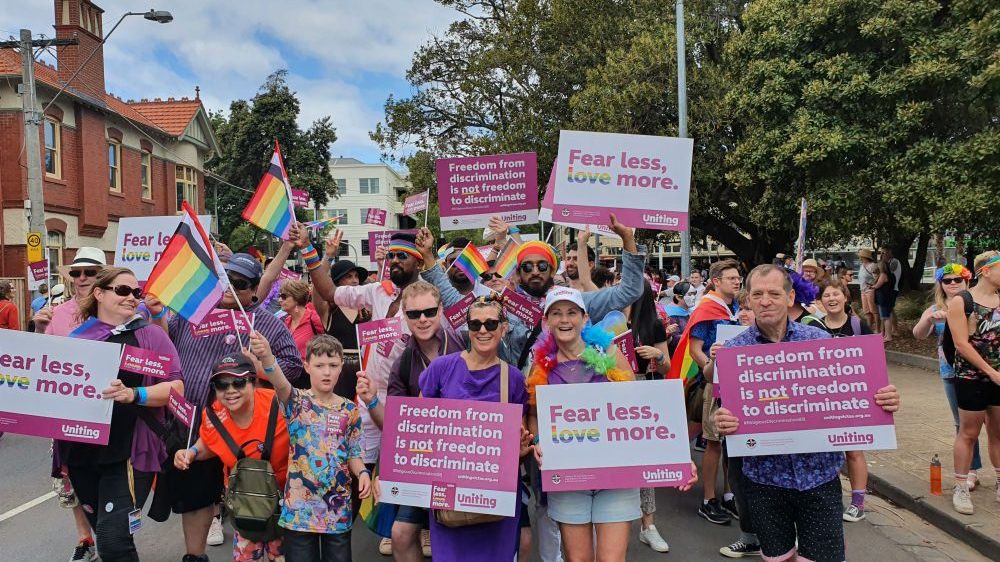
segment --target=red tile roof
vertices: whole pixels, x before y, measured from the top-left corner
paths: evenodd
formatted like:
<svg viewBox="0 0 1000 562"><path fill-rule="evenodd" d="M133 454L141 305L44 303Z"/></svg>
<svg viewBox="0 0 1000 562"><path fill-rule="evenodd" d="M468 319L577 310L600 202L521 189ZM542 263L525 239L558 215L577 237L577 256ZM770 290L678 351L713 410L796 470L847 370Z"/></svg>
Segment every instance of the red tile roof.
<svg viewBox="0 0 1000 562"><path fill-rule="evenodd" d="M200 99L190 99L185 97L180 99L169 98L165 100L141 100L137 102L129 102L128 106L143 115L173 137L180 137L202 106Z"/></svg>

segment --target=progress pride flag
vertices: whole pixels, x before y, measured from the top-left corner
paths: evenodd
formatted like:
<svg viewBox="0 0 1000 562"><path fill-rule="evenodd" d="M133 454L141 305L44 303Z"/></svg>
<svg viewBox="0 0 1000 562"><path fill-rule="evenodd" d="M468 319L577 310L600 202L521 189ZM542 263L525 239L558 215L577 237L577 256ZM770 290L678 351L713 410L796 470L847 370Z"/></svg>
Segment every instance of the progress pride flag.
<svg viewBox="0 0 1000 562"><path fill-rule="evenodd" d="M889 385L883 343L880 335L870 335L719 349L716 361L720 377L722 403L740 419L739 430L726 441L731 455L744 456L855 450L896 449L896 440L893 417L875 403L874 395L878 389Z"/></svg>

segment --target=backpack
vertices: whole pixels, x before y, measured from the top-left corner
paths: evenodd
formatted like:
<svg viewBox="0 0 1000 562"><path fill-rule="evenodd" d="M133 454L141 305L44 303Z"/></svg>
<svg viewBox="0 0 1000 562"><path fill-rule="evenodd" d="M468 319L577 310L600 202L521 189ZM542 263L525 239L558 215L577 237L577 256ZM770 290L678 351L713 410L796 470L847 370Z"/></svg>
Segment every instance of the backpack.
<svg viewBox="0 0 1000 562"><path fill-rule="evenodd" d="M948 365L954 367L956 360L956 349L949 325L946 320L942 336L941 344L942 350ZM968 318L974 313L974 301L972 295L967 290L959 293L963 300L965 317Z"/></svg>
<svg viewBox="0 0 1000 562"><path fill-rule="evenodd" d="M273 468L269 460L272 450L279 408L277 396L272 401L268 419L266 433L260 459L247 458L244 448L256 440L250 440L238 446L219 420L213 408L207 408L207 414L211 422L236 458L236 463L229 475L228 485L225 494L225 503L231 523L241 536L256 542L266 542L280 537L284 531L277 525L281 514L282 491L279 487Z"/></svg>

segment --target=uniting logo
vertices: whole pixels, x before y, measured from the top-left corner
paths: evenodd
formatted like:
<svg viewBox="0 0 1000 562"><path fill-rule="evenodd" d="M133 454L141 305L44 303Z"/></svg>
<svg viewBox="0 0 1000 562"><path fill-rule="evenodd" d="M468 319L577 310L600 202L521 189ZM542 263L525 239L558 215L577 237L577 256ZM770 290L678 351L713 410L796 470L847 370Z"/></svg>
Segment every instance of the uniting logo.
<svg viewBox="0 0 1000 562"><path fill-rule="evenodd" d="M659 213L643 213L642 219L645 224L663 225L672 226L679 226L679 218Z"/></svg>
<svg viewBox="0 0 1000 562"><path fill-rule="evenodd" d="M83 439L98 440L100 437L100 430L79 424L74 425L62 424L61 430L65 436L70 437L85 438Z"/></svg>
<svg viewBox="0 0 1000 562"><path fill-rule="evenodd" d="M477 507L495 509L497 504L497 500L478 493L458 493L456 496L456 504L462 506Z"/></svg>
<svg viewBox="0 0 1000 562"><path fill-rule="evenodd" d="M858 432L844 431L845 432L828 435L828 440L830 444L838 446L861 445L871 445L874 441L874 434L870 433L862 433Z"/></svg>
<svg viewBox="0 0 1000 562"><path fill-rule="evenodd" d="M645 481L650 483L665 482L672 482L677 481L683 478L683 473L680 471L671 470L662 468L650 471L646 470L642 471L642 476Z"/></svg>

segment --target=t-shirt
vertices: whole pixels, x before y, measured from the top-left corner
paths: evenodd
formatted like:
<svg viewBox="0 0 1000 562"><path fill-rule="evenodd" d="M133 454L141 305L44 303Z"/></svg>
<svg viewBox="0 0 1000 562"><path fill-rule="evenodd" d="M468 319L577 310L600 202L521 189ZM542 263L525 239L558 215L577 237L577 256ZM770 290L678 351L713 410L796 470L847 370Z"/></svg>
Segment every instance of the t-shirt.
<svg viewBox="0 0 1000 562"><path fill-rule="evenodd" d="M989 364L995 368L1000 368L1000 307L989 308L975 301L974 308L975 328L970 331L968 340L978 354ZM974 366L960 353L956 353L955 368L955 373L957 377L969 380L977 380L983 382L992 382L989 377Z"/></svg>
<svg viewBox="0 0 1000 562"><path fill-rule="evenodd" d="M288 466L288 478L279 525L284 528L302 532L338 534L350 531L352 524L351 497L351 475L347 463L350 458L362 458L360 410L351 402L342 399L336 406L329 408L315 401L311 392L293 388L293 393L282 412L287 421L290 455Z"/></svg>
<svg viewBox="0 0 1000 562"><path fill-rule="evenodd" d="M33 313L37 313L41 308L45 306L47 300L46 296L37 296L31 303L31 308Z"/></svg>
<svg viewBox="0 0 1000 562"><path fill-rule="evenodd" d="M12 301L6 300L0 300L0 328L5 329L20 330L20 326L19 315L17 307Z"/></svg>
<svg viewBox="0 0 1000 562"><path fill-rule="evenodd" d="M238 427L227 411L219 402L214 402L212 406L224 428L232 437L235 443L242 446L247 457L259 459L266 434L267 424L272 401L276 398L274 390L259 388L254 391L254 401L252 419L247 427ZM269 460L275 473L278 486L284 488L287 476L289 455L289 439L287 427L284 416L278 415L274 439ZM236 463L236 459L226 443L209 420L207 413L203 413L199 435L207 447L220 458L225 468L225 476L228 484L228 476Z"/></svg>
<svg viewBox="0 0 1000 562"><path fill-rule="evenodd" d="M717 326L721 324L726 325L734 325L738 322L734 320L705 320L690 327L690 337L701 339L703 343L702 350L706 356L709 356L711 347L716 341ZM733 318L735 318L739 310L738 302L734 299L729 308Z"/></svg>
<svg viewBox="0 0 1000 562"><path fill-rule="evenodd" d="M842 325L836 328L832 328L827 324L828 318L820 319L813 316L808 316L803 319L803 323L812 326L821 328L834 337L849 337L859 335L871 335L873 332L865 320L859 318L857 321L859 325L859 333L855 335L851 316L849 316L846 322Z"/></svg>

